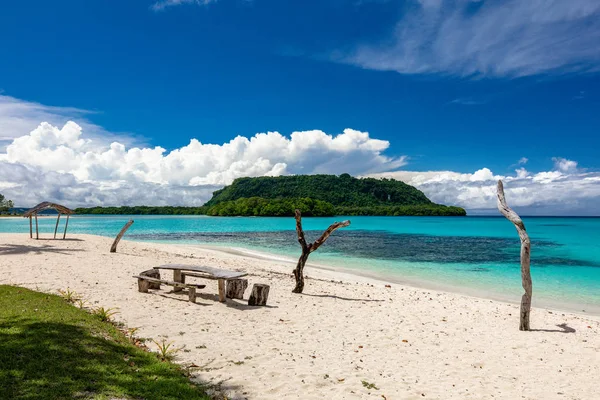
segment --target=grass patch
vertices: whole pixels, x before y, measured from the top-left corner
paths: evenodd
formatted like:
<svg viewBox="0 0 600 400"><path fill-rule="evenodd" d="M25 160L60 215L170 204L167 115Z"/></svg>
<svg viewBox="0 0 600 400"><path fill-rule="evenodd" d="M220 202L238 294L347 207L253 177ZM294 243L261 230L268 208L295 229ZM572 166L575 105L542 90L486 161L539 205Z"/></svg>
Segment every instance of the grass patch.
<svg viewBox="0 0 600 400"><path fill-rule="evenodd" d="M134 399L211 399L201 388L190 382L184 375L185 371L173 364L160 361L157 356L132 345L129 339L113 325L102 321L96 316L70 305L58 296L33 291L17 287L0 285L0 399L110 399L115 397Z"/></svg>

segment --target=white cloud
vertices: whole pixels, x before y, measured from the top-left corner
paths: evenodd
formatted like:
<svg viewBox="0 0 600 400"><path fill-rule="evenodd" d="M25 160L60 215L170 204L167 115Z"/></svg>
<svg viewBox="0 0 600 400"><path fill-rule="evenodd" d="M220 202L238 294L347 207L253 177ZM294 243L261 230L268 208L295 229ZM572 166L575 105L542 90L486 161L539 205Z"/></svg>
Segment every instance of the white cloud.
<svg viewBox="0 0 600 400"><path fill-rule="evenodd" d="M161 11L168 7L175 6L183 4L189 4L206 5L218 1L216 0L161 0L154 3L151 7L152 10L157 11Z"/></svg>
<svg viewBox="0 0 600 400"><path fill-rule="evenodd" d="M368 133L347 129L335 136L318 130L295 132L286 137L277 132L259 133L250 138L239 136L224 144L204 144L193 138L188 145L169 152L160 147L148 148L128 147L118 142L103 144L85 137L80 125L68 121L62 128L44 122L27 135L14 139L0 155L0 189L5 188L5 194L19 204L28 205L36 201L69 199L70 205L151 204L181 204L198 205L208 200L215 189L229 183L239 176L276 176L286 174L332 173L337 174L347 172L353 174L375 173L398 168L406 164L405 157L391 158L382 153L389 148L389 142L371 138Z"/></svg>
<svg viewBox="0 0 600 400"><path fill-rule="evenodd" d="M494 213L496 206L496 183L498 179L504 180L507 199L512 208L527 214L550 215L600 215L600 172L583 172L574 168L578 164L573 161L557 158L555 162L556 170L539 172L532 174L523 168L516 170L516 176L495 175L487 168L483 168L473 173L460 173L448 171L430 171L424 172L402 171L374 174L370 176L392 178L401 180L420 189L434 202L461 206L476 213L480 210Z"/></svg>
<svg viewBox="0 0 600 400"><path fill-rule="evenodd" d="M34 102L31 102L0 94L0 153L14 139L28 134L39 125L41 121L46 121L53 125L62 126L68 121L75 121L85 130L88 137L94 139L96 143L106 143L117 139L128 145L144 142L142 138L127 133L112 133L99 126L92 123L86 117L97 112L71 107L63 107L49 106Z"/></svg>
<svg viewBox="0 0 600 400"><path fill-rule="evenodd" d="M479 76L516 77L549 73L564 73L595 72L600 70L600 0L508 0L504 1L482 0L409 0L405 6L402 19L398 22L390 38L380 43L366 43L337 60L370 69L395 71L406 74L422 74L437 73L461 76Z"/></svg>
<svg viewBox="0 0 600 400"><path fill-rule="evenodd" d="M577 167L578 163L574 161L558 157L553 158L555 169L566 173L573 172L577 171Z"/></svg>

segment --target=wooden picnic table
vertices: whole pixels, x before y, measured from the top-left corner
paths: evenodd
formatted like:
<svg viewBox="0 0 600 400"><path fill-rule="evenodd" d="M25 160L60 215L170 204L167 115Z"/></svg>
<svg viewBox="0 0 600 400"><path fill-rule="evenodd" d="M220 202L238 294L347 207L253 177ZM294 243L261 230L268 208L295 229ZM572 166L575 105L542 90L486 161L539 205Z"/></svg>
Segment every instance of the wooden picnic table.
<svg viewBox="0 0 600 400"><path fill-rule="evenodd" d="M200 266L181 264L164 264L153 268L156 269L160 269L173 270L173 281L176 282L185 283L186 276L195 277L206 279L217 280L218 284L219 302L226 302L225 289L227 280L240 278L247 275L247 273L222 269L206 266ZM179 291L183 289L180 287L175 287L173 291Z"/></svg>

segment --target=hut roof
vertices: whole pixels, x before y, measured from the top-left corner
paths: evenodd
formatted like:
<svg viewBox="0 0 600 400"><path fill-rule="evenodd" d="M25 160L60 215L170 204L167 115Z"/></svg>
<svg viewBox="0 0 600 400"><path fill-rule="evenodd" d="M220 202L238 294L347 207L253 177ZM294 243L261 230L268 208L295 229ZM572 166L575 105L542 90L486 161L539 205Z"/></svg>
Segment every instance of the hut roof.
<svg viewBox="0 0 600 400"><path fill-rule="evenodd" d="M65 214L69 215L74 214L74 211L64 206L57 204L49 202L43 202L26 211L23 215L23 217L27 218L44 210L52 208L58 211L59 214Z"/></svg>

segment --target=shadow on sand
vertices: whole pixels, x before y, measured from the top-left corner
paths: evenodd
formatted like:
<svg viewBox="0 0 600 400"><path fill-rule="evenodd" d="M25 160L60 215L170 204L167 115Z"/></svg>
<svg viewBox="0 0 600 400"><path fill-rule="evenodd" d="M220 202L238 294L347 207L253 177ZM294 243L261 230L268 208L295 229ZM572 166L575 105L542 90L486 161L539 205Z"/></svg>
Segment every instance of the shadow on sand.
<svg viewBox="0 0 600 400"><path fill-rule="evenodd" d="M50 245L35 246L23 245L0 245L0 255L7 255L32 254L37 254L52 253L63 254L67 255L72 252L80 252L85 250L79 249L72 249L60 248Z"/></svg>
<svg viewBox="0 0 600 400"><path fill-rule="evenodd" d="M544 332L568 333L575 333L576 331L574 328L570 327L565 323L556 325L561 330L557 329L531 329L531 331Z"/></svg>

